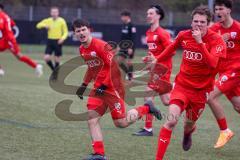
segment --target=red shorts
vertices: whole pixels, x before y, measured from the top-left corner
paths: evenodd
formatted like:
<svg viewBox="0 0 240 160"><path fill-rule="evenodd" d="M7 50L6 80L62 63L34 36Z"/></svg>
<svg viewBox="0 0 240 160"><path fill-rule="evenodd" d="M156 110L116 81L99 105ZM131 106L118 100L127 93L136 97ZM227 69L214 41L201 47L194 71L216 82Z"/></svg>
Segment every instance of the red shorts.
<svg viewBox="0 0 240 160"><path fill-rule="evenodd" d="M237 73L235 72L230 71L230 72L221 73L218 79L218 80L215 81L215 84L221 92L225 94L228 99L230 100L235 96L240 96L240 72Z"/></svg>
<svg viewBox="0 0 240 160"><path fill-rule="evenodd" d="M102 116L106 113L107 110L110 111L113 120L114 119L121 119L126 117L126 111L124 102L123 98L121 98L118 92L113 90L105 90L108 92L103 94L105 95L100 96L96 96L95 94L95 90L92 90L88 99L87 106L88 110L94 110L99 114Z"/></svg>
<svg viewBox="0 0 240 160"><path fill-rule="evenodd" d="M11 42L4 40L4 38L1 39L0 40L0 52L1 52L7 49L10 49L13 54L15 55L19 54L19 52L20 50L18 45L16 43L14 48L13 44L11 44Z"/></svg>
<svg viewBox="0 0 240 160"><path fill-rule="evenodd" d="M185 109L186 111L186 115L188 119L193 121L197 121L200 116L204 110L206 101L207 101L207 94L208 94L206 90L202 90L190 89L186 87L176 84L171 92L170 97L170 104L175 104L179 106L182 113Z"/></svg>
<svg viewBox="0 0 240 160"><path fill-rule="evenodd" d="M0 51L3 51L10 48L10 47L7 42L8 41L6 41L2 39L0 39Z"/></svg>

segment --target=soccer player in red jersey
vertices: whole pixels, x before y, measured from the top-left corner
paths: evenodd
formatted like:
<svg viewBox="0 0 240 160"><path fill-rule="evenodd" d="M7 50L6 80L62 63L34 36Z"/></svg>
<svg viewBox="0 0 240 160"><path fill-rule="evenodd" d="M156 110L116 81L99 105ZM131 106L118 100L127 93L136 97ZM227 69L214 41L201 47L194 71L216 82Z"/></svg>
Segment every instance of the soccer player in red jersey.
<svg viewBox="0 0 240 160"><path fill-rule="evenodd" d="M199 6L192 13L192 21L191 25L192 29L181 31L176 38L174 42L163 51L157 58L157 62L160 62L174 55L173 51L175 51L180 45L183 50L183 56L180 70L175 79L175 85L171 93L170 98L169 115L166 119L166 121L160 131L158 141L158 147L156 156L156 160L162 160L170 142L172 131L177 124L179 118L184 110L186 114L184 125L184 134L182 146L185 151L190 150L192 143L192 134L196 128L196 122L204 110L207 99L207 93L212 90L216 73L216 69L225 57L226 55L226 45L220 35L208 29L208 24L211 19L211 13L207 7Z"/></svg>
<svg viewBox="0 0 240 160"><path fill-rule="evenodd" d="M43 74L42 71L42 65L38 64L27 56L21 54L19 46L17 43L17 42L12 31L12 26L15 25L15 22L3 11L4 7L1 3L0 5L0 50L1 52L7 49L9 49L14 55L17 59L27 64L31 67L35 69L37 75L40 76Z"/></svg>
<svg viewBox="0 0 240 160"><path fill-rule="evenodd" d="M217 100L223 93L232 104L235 110L240 114L240 61L239 63L240 55L240 23L232 18L231 16L232 4L233 6L232 0L215 0L215 14L217 18L218 22L215 23L210 29L220 34L225 42L227 46L227 56L225 62L220 66L219 73L219 77L217 81L216 79L214 90L210 94L208 103L217 121L220 131L220 135L214 147L215 148L219 148L224 146L235 134L228 128L227 123L222 104Z"/></svg>
<svg viewBox="0 0 240 160"><path fill-rule="evenodd" d="M147 113L151 113L159 119L161 118L160 111L156 109L151 101L147 102L142 106L137 107L134 109L132 109L126 113L126 109L124 103L124 90L123 85L121 82L121 76L120 71L117 64L114 59L114 54L109 49L108 44L104 41L92 37L90 31L90 27L88 22L84 20L75 20L73 24L74 33L81 43L81 45L79 49L81 57L83 58L85 62L88 66L88 69L84 77L82 85L79 88L76 94L77 94L81 100L83 98L83 94L86 88L91 81L95 81L94 82L93 88L90 93L87 104L88 112L88 124L90 133L92 140L92 144L94 152L90 156L85 159L88 160L106 160L104 149L103 138L99 121L108 109L110 110L113 121L116 127L124 128L128 126L133 123Z"/></svg>
<svg viewBox="0 0 240 160"><path fill-rule="evenodd" d="M149 29L147 30L146 35L146 39L148 47L148 54L155 56L155 57L161 54L164 49L169 45L171 44L171 37L169 33L164 29L160 26L159 22L164 18L164 12L161 6L157 5L151 5L147 12L147 22L151 25ZM153 134L152 124L153 122L153 117L151 114L147 114L149 115L146 115L145 124L144 128L143 128L139 131L135 133L134 134L134 135L139 136L152 136ZM161 64L165 65L168 69L167 73L162 77L160 78L170 83L170 78L172 67L172 60L171 56L170 58L166 60L161 62ZM169 104L169 93L165 93L167 94L160 95L161 100L164 106L170 105ZM153 101L153 97L147 97L146 96L145 101ZM145 56L147 57L143 57L143 61L147 63L147 61L149 58L149 56ZM153 90L149 87L147 87L146 90Z"/></svg>

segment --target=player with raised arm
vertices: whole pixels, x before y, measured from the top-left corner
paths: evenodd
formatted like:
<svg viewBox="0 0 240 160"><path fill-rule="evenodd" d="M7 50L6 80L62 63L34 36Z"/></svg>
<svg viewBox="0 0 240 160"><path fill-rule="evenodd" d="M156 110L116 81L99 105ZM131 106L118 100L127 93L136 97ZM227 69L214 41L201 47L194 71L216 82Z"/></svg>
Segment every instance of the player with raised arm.
<svg viewBox="0 0 240 160"><path fill-rule="evenodd" d="M224 63L219 67L219 77L217 81L216 79L214 90L210 94L208 103L217 121L220 131L220 135L214 147L215 148L219 148L224 146L234 135L234 134L228 127L222 104L217 100L223 93L232 104L235 110L240 114L240 60L239 62L240 56L240 23L236 20L231 17L231 13L233 4L232 0L216 0L214 5L215 9L215 14L218 22L215 23L210 29L221 35L227 46L227 56Z"/></svg>
<svg viewBox="0 0 240 160"><path fill-rule="evenodd" d="M142 106L137 107L131 110L126 113L126 108L124 102L124 90L123 85L121 81L121 76L120 71L117 64L114 59L114 55L111 50L109 50L108 44L104 41L92 37L90 31L90 26L88 22L84 20L74 20L73 25L74 33L81 43L81 45L79 49L81 57L83 58L88 67L87 71L84 77L82 85L79 88L76 94L78 95L80 99L83 99L83 93L85 92L86 88L91 81L95 81L94 82L93 88L90 93L87 104L88 112L88 124L90 133L92 140L93 154L89 155L86 160L106 160L104 149L103 138L99 121L108 109L110 110L113 121L116 127L124 128L128 126L147 113L151 113L159 119L161 119L160 111L155 108L151 101L147 102Z"/></svg>
<svg viewBox="0 0 240 160"><path fill-rule="evenodd" d="M175 79L175 85L171 93L170 97L169 116L160 131L158 141L158 147L156 156L156 160L162 160L170 142L172 131L175 127L183 111L186 111L186 115L184 125L184 133L182 145L183 149L188 152L192 145L192 134L196 128L196 121L198 120L204 109L207 101L207 93L213 89L214 79L215 81L216 70L222 62L226 56L226 46L220 35L208 29L208 24L211 19L211 12L206 6L200 6L192 11L192 21L191 25L192 29L185 30L180 32L173 43L162 52L157 58L157 62L160 62L172 56L174 51L180 46L183 50L183 55L180 70Z"/></svg>
<svg viewBox="0 0 240 160"><path fill-rule="evenodd" d="M143 61L144 63L148 63L149 55L157 56L161 54L164 49L169 45L171 44L171 38L169 33L164 29L160 26L160 22L164 17L164 12L161 6L159 5L151 5L147 12L147 21L150 25L150 28L147 30L146 35L146 40L148 47L148 55L145 57L143 57ZM143 128L139 131L133 134L133 135L140 136L152 136L153 134L152 124L153 122L153 117L151 114L147 114L149 115L146 115L145 124L144 128ZM170 58L166 60L161 62L161 64L165 65L168 69L167 73L160 79L170 83L170 79L172 67L172 60L171 56ZM160 95L161 100L164 106L170 105L169 104L169 93L165 93L165 94ZM145 101L153 101L154 97L147 97L146 96ZM155 87L153 86L149 86L145 89L148 91L153 89L150 87Z"/></svg>
<svg viewBox="0 0 240 160"><path fill-rule="evenodd" d="M20 51L20 49L19 45L18 45L13 33L12 28L15 24L15 22L3 11L4 7L1 3L0 6L0 50L1 52L7 49L9 49L18 60L25 63L31 67L35 69L37 76L41 76L43 73L42 69L42 65L38 64L33 60L27 56L22 54ZM4 72L2 68L3 74Z"/></svg>

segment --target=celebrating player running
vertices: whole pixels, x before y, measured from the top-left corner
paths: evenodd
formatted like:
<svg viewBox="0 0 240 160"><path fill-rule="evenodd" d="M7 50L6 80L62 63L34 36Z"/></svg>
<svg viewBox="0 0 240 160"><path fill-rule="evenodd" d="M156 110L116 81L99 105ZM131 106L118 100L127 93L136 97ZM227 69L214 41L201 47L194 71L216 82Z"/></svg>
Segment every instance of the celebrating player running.
<svg viewBox="0 0 240 160"><path fill-rule="evenodd" d="M192 140L191 137L196 128L196 122L204 110L207 99L207 93L213 89L213 85L216 73L216 70L226 55L226 46L220 35L208 29L208 24L211 19L211 14L208 8L203 6L199 6L192 13L192 18L191 29L180 32L174 42L157 57L157 62L160 62L172 56L174 51L180 46L183 50L183 56L180 71L177 75L175 81L175 85L171 93L170 97L169 116L174 118L167 118L165 123L160 130L158 141L158 148L156 156L156 160L162 160L169 144L173 128L177 125L178 119L184 110L186 110L186 114L184 126L184 135L182 147L185 151L189 150L192 144Z"/></svg>
<svg viewBox="0 0 240 160"><path fill-rule="evenodd" d="M214 147L214 148L218 148L222 147L233 137L234 133L228 128L227 123L223 109L221 103L219 103L218 99L222 94L226 94L225 95L232 104L235 110L240 114L240 61L239 63L240 55L240 23L231 17L231 12L233 4L232 0L215 0L215 14L218 20L218 22L213 25L210 29L222 35L222 37L226 43L227 47L227 56L225 62L220 66L218 71L219 73L219 77L215 84L214 90L210 94L208 103L217 121L220 131L220 135Z"/></svg>
<svg viewBox="0 0 240 160"><path fill-rule="evenodd" d="M115 126L122 128L128 127L129 125L133 123L139 118L148 113L151 113L159 119L161 118L161 114L154 106L151 101L147 102L143 105L130 110L126 115L126 110L124 102L124 90L123 85L121 81L121 76L120 71L117 64L114 60L114 55L108 47L107 43L99 39L94 38L91 36L89 22L82 20L76 20L73 24L74 32L76 36L80 41L82 45L81 45L79 50L81 56L84 60L87 65L88 65L88 69L86 73L82 84L78 90L77 93L81 100L83 98L83 94L90 81L94 80L94 86L89 96L87 104L88 112L89 117L88 122L90 134L92 138L93 150L95 151L85 160L104 160L106 159L104 150L103 139L101 128L99 123L100 119L105 113L109 108Z"/></svg>
<svg viewBox="0 0 240 160"><path fill-rule="evenodd" d="M150 25L150 28L147 30L146 35L146 39L148 46L148 56L142 58L145 63L148 63L149 56L153 55L155 57L161 54L164 49L169 45L171 44L170 34L164 29L160 26L159 22L163 19L165 14L161 6L157 5L151 5L147 12L147 21ZM153 134L152 124L153 122L153 117L150 113L146 117L145 124L144 128L134 134L134 135L139 136L152 136ZM172 69L172 57L171 57L160 63L166 66L168 70L166 74L159 79L160 80L170 84L170 77ZM165 106L169 105L169 93L164 93L166 94L161 94L160 97L162 102ZM146 89L146 90L150 90L154 89L157 85L149 85ZM146 96L145 101L153 101L154 97L147 97Z"/></svg>

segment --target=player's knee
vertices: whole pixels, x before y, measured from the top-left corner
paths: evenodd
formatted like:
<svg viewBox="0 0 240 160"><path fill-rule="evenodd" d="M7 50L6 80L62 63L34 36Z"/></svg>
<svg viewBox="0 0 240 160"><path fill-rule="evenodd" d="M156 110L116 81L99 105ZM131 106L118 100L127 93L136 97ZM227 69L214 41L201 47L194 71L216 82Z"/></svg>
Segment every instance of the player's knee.
<svg viewBox="0 0 240 160"><path fill-rule="evenodd" d="M46 62L49 61L50 61L50 56L48 55L46 55L45 54L44 59Z"/></svg>
<svg viewBox="0 0 240 160"><path fill-rule="evenodd" d="M208 99L207 103L210 105L214 104L215 100L216 102L216 97L211 95L208 97Z"/></svg>
<svg viewBox="0 0 240 160"><path fill-rule="evenodd" d="M138 118L138 111L136 109L132 109L128 111L127 114L127 119L125 119L129 122L135 122Z"/></svg>
<svg viewBox="0 0 240 160"><path fill-rule="evenodd" d="M19 60L21 60L22 56L21 54L15 54L15 57Z"/></svg>
<svg viewBox="0 0 240 160"><path fill-rule="evenodd" d="M165 106L169 106L170 98L169 94L164 94L166 95L160 95L161 100L163 105Z"/></svg>
<svg viewBox="0 0 240 160"><path fill-rule="evenodd" d="M221 94L220 90L219 92L215 91L213 91L209 94L208 99L208 103L207 101L208 104L215 103L215 100L216 102L218 98Z"/></svg>
<svg viewBox="0 0 240 160"><path fill-rule="evenodd" d="M117 128L126 128L128 126L125 122L124 124L124 121L120 120L116 120L115 119L114 124Z"/></svg>
<svg viewBox="0 0 240 160"><path fill-rule="evenodd" d="M235 112L236 110L240 115L240 104L236 104L238 105L234 105Z"/></svg>
<svg viewBox="0 0 240 160"><path fill-rule="evenodd" d="M154 97L144 97L144 102L151 101L153 102L154 101ZM151 90L147 88L146 91L150 91Z"/></svg>
<svg viewBox="0 0 240 160"><path fill-rule="evenodd" d="M89 119L88 122L89 127L90 126L94 126L98 124L98 119L96 118L92 119Z"/></svg>
<svg viewBox="0 0 240 160"><path fill-rule="evenodd" d="M55 55L55 59L54 57L55 62L60 62L60 57L56 56Z"/></svg>
<svg viewBox="0 0 240 160"><path fill-rule="evenodd" d="M165 124L166 127L172 129L177 125L178 121L174 119L170 120L168 120Z"/></svg>
<svg viewBox="0 0 240 160"><path fill-rule="evenodd" d="M165 98L162 102L163 105L165 106L169 106L169 100L165 100Z"/></svg>

